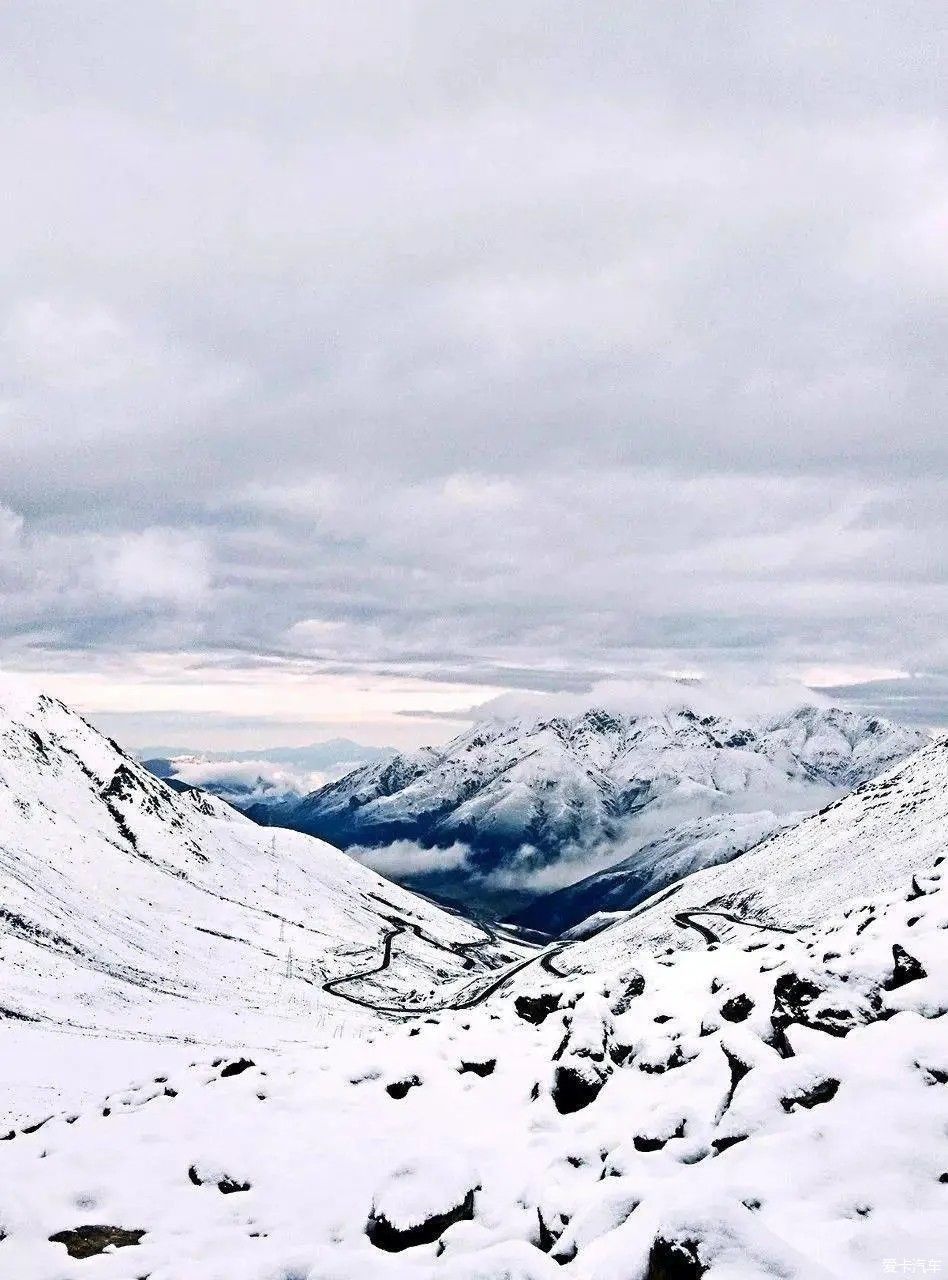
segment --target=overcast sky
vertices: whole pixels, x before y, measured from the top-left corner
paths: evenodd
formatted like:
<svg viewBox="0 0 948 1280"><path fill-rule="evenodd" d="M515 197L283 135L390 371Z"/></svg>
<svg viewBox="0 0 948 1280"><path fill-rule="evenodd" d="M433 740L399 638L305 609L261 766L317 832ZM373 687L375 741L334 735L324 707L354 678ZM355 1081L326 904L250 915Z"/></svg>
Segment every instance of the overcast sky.
<svg viewBox="0 0 948 1280"><path fill-rule="evenodd" d="M338 734L400 745L446 737L465 708L494 697L694 674L738 684L791 679L840 688L832 696L927 723L948 723L945 557L948 146L943 3L611 3L568 0L161 3L13 0L0 8L3 201L0 205L0 663L34 673L130 744L262 745Z"/></svg>

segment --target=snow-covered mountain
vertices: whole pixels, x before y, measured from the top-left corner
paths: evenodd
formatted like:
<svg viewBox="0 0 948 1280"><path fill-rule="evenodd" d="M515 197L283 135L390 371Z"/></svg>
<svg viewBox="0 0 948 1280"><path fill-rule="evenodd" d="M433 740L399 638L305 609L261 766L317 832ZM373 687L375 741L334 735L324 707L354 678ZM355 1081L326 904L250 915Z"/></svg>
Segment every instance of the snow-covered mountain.
<svg viewBox="0 0 948 1280"><path fill-rule="evenodd" d="M551 946L480 1003L455 1012L378 1014L374 1025L347 1034L340 1000L340 1036L317 1050L303 1046L231 1059L200 1052L160 1079L143 1069L135 1083L76 1109L40 1112L0 1141L0 1267L21 1280L90 1275L112 1280L148 1275L154 1280L289 1280L552 1280L565 1274L581 1280L859 1280L941 1262L948 1254L948 1042L948 747L935 743L817 816L762 843L737 860L690 876L587 941Z"/></svg>
<svg viewBox="0 0 948 1280"><path fill-rule="evenodd" d="M620 716L596 708L572 719L478 723L442 748L429 748L359 769L282 810L276 820L347 847L379 847L406 840L422 847L401 878L443 892L504 907L524 902L543 889L581 878L592 855L600 866L648 845L654 855L657 841L691 822L722 814L757 815L734 820L730 841L719 826L715 837L703 840L704 855L730 856L780 826L783 814L813 811L917 748L925 736L882 720L840 710L807 707L785 716L741 722L682 709L662 715ZM422 849L461 846L467 851L444 872L441 858L426 859Z"/></svg>
<svg viewBox="0 0 948 1280"><path fill-rule="evenodd" d="M0 1016L93 1030L132 1029L138 1034L226 1037L239 1022L243 1039L301 1038L301 1013L312 1029L338 1001L323 984L376 965L382 944L395 953L386 968L344 988L346 994L373 991L411 1001L454 981L466 983L524 955L522 948L488 938L478 927L393 884L321 841L290 831L266 831L222 802L197 791L176 793L55 699L6 683L0 687Z"/></svg>

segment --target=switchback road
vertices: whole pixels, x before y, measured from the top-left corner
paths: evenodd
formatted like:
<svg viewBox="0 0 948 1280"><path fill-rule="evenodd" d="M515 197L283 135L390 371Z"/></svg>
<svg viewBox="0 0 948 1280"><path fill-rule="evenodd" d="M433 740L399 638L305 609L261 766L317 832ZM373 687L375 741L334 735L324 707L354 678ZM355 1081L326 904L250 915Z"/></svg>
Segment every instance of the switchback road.
<svg viewBox="0 0 948 1280"><path fill-rule="evenodd" d="M382 1013L409 1015L413 1016L472 1008L482 1003L522 970L535 963L542 962L546 969L548 961L566 944L556 945L527 957L492 975L480 974L447 1001L422 1005L390 1005L340 989L345 985L371 977L388 969L391 963L394 939L408 931L429 942L434 941L422 932L420 926L397 919L383 937L383 947L380 962L367 969L328 980L323 984L323 990L353 1004ZM481 924L486 936L484 940L467 943L435 944L456 954L467 955L495 940L492 930Z"/></svg>

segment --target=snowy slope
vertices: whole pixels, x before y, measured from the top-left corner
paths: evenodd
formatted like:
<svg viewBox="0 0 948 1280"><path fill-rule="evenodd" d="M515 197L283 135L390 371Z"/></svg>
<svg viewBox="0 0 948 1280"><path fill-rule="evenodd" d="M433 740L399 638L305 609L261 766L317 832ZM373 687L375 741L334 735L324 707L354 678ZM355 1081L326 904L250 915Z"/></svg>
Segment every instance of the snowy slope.
<svg viewBox="0 0 948 1280"><path fill-rule="evenodd" d="M597 913L631 909L667 886L700 869L730 861L769 836L801 819L803 814L776 814L770 811L759 812L714 814L678 825L614 865L555 892L543 896L516 914L515 919L521 925L542 930L556 937Z"/></svg>
<svg viewBox="0 0 948 1280"><path fill-rule="evenodd" d="M541 870L556 861L566 869L562 882L583 878L586 856L615 861L691 821L723 813L759 814L751 826L764 835L767 813L811 812L922 745L925 736L881 720L834 709L803 708L793 714L748 724L683 709L658 716L617 716L596 708L572 719L477 724L441 749L426 749L356 771L315 792L274 819L341 845L383 846L397 840L413 840L426 847L470 846L470 856L452 875L431 882L439 889L507 905L503 892L521 887L521 902L547 886ZM411 870L417 878L440 864L420 855ZM545 928L539 907L531 922ZM738 836L727 852L746 847Z"/></svg>
<svg viewBox="0 0 948 1280"><path fill-rule="evenodd" d="M675 918L686 912L706 909L751 916L777 928L812 926L853 900L890 892L914 873L920 874L944 851L948 835L948 740L934 742L816 815L766 840L734 862L700 871L642 906L577 951L593 969L635 946L701 945L700 935L680 927Z"/></svg>
<svg viewBox="0 0 948 1280"><path fill-rule="evenodd" d="M524 954L521 948L491 941L483 930L390 883L323 842L289 831L269 832L202 792L175 793L60 703L7 682L0 689L0 1002L6 1017L34 1018L46 1024L214 1040L239 1027L241 1037L268 1043L286 1034L297 1040L321 1024L340 999L323 990L323 982L377 966L386 935L391 934L391 962L384 970L341 988L349 997L376 990L391 999L420 1001L447 982L466 982Z"/></svg>
<svg viewBox="0 0 948 1280"><path fill-rule="evenodd" d="M549 1280L566 1275L583 1280L861 1280L948 1257L948 908L943 877L948 851L948 749L934 745L849 799L726 866L704 871L590 941L555 948L477 1008L427 1017L384 1017L368 1038L342 1038L325 1053L302 1048L257 1055L247 1065L201 1056L158 1082L149 1076L79 1112L20 1127L0 1147L0 1265L19 1280L120 1279L145 1275L157 1280ZM83 1228L90 1248L114 1239L121 1246L86 1261L67 1256Z"/></svg>

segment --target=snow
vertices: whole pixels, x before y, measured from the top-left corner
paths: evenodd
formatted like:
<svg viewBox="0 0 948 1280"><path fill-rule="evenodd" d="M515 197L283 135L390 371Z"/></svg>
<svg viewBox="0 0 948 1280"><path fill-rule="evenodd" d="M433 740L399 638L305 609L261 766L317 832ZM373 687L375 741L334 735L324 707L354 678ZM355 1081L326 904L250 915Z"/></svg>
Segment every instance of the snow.
<svg viewBox="0 0 948 1280"><path fill-rule="evenodd" d="M279 891L270 878L269 834L219 810L135 787L120 805L138 848L125 845L100 795L117 767L114 747L86 735L67 712L42 705L2 734L3 904L16 892L38 922L85 947L82 959L2 927L2 955L18 1010L43 1021L0 1020L0 1073L36 1091L29 1122L14 1107L13 1136L0 1143L0 1273L22 1280L183 1280L552 1280L652 1280L668 1251L684 1251L710 1280L867 1280L896 1260L948 1257L948 904L942 875L948 863L948 748L936 743L838 804L726 865L698 872L592 937L532 954L501 937L465 953L480 931L301 836L286 837ZM380 1015L294 978L299 996L266 1008L253 991L261 955L274 951L274 916L316 929L306 960L325 974L376 964L389 923L373 892L399 903L401 917L420 925L393 938L393 965L355 986L403 1008L423 980L439 998L508 974L494 994L469 1009ZM76 1260L49 1237L92 1223L145 1232L139 1244ZM397 1252L378 1246L366 1230L375 1216L409 1232L465 1204L472 1214ZM226 886L229 902L213 907L244 931L240 947L193 937ZM132 980L118 958L135 953L138 973L162 974L171 996ZM152 913L135 904L166 886ZM28 793L32 826L15 816ZM37 756L28 729L41 733L46 754ZM70 764L73 750L97 781Z"/></svg>

